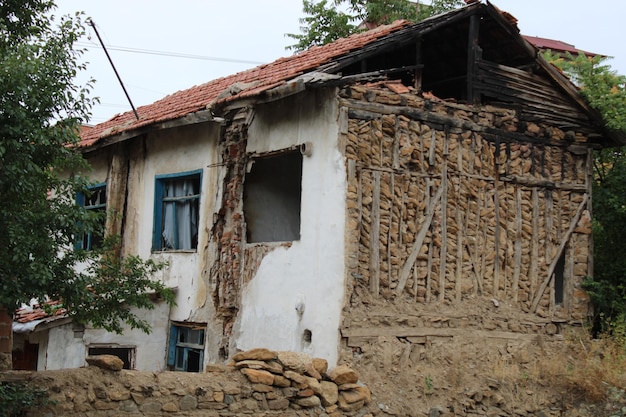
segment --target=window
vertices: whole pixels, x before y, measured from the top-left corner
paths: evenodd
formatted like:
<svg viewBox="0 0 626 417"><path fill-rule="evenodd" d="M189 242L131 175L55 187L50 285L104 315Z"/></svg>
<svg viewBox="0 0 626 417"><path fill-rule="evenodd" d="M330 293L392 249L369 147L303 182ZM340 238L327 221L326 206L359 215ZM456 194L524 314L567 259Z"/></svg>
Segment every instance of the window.
<svg viewBox="0 0 626 417"><path fill-rule="evenodd" d="M275 155L254 159L250 172L246 175L244 189L244 199L243 206L247 229L247 239L248 243L291 241L300 240L301 187L302 175L302 154L298 151L290 151Z"/></svg>
<svg viewBox="0 0 626 417"><path fill-rule="evenodd" d="M102 345L104 346L96 346L88 348L88 355L91 356L98 355L102 355L106 354L115 356L119 358L124 362L123 369L134 369L135 365L135 347L130 347L108 346Z"/></svg>
<svg viewBox="0 0 626 417"><path fill-rule="evenodd" d="M78 193L77 198L77 203L89 211L102 214L96 228L92 231L84 232L82 238L75 243L75 248L80 249L92 250L100 247L103 239L106 219L106 184L102 183L90 188L87 193Z"/></svg>
<svg viewBox="0 0 626 417"><path fill-rule="evenodd" d="M167 364L176 371L195 372L200 372L203 367L205 325L177 324L170 327L170 335Z"/></svg>
<svg viewBox="0 0 626 417"><path fill-rule="evenodd" d="M199 205L200 197L201 171L167 175L156 176L155 193L155 211L153 241L153 251L182 250L196 250L198 241Z"/></svg>
<svg viewBox="0 0 626 417"><path fill-rule="evenodd" d="M565 262L565 251L563 253L557 262L554 272L554 292L555 304L558 305L563 304L564 300Z"/></svg>

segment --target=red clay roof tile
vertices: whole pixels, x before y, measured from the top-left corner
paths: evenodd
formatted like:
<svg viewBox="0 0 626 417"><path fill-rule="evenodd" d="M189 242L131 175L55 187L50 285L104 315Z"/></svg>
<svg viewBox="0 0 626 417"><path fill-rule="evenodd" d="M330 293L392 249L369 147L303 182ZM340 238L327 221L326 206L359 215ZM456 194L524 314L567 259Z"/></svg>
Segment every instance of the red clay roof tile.
<svg viewBox="0 0 626 417"><path fill-rule="evenodd" d="M408 21L402 20L342 39L327 45L313 47L300 53L287 57L280 58L274 62L221 78L171 94L151 104L137 108L140 119L136 120L132 111L117 115L107 121L87 129L82 129L80 145L84 147L91 146L101 139L157 123L175 119L205 109L212 103L223 103L246 97L250 97L268 90L302 74L311 71L335 58L366 45L408 25ZM249 88L226 96L219 95L236 83L256 83Z"/></svg>

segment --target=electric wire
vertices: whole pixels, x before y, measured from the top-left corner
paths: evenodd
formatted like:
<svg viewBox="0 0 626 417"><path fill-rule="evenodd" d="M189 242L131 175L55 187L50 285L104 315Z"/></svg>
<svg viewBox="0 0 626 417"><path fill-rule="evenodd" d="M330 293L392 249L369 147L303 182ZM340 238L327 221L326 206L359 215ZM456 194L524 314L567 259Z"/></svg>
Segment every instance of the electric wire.
<svg viewBox="0 0 626 417"><path fill-rule="evenodd" d="M248 60L215 57L181 53L146 49L127 47L110 45L106 45L106 49L123 52L144 54L170 57L191 59L224 62L259 65L266 63L264 62ZM83 47L94 47L102 49L102 47L95 44L89 43L77 42L76 45Z"/></svg>

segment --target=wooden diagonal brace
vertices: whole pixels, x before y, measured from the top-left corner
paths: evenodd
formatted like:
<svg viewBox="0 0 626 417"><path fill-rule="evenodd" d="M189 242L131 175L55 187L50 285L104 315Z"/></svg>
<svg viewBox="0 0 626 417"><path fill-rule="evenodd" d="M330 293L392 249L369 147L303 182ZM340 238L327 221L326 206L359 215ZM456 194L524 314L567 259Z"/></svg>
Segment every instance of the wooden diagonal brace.
<svg viewBox="0 0 626 417"><path fill-rule="evenodd" d="M584 194L582 202L581 202L575 215L571 222L569 227L566 233L562 239L557 251L556 255L549 266L547 276L541 285L534 299L531 311L536 312L541 299L546 289L550 283L556 266L564 251L566 246L578 223L586 206L588 199L588 195Z"/></svg>
<svg viewBox="0 0 626 417"><path fill-rule="evenodd" d="M396 288L396 294L400 295L403 291L413 266L416 260L429 228L430 228L436 205L440 202L443 193L444 187L442 184L439 188L435 195L431 200L426 213L426 217L418 234L413 245L412 250L403 267L400 279Z"/></svg>

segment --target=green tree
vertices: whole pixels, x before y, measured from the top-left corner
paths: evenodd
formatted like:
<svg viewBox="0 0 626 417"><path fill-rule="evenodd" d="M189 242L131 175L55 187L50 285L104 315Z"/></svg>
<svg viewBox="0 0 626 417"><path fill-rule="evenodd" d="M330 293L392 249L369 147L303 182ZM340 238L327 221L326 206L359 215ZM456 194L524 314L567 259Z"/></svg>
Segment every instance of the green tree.
<svg viewBox="0 0 626 417"><path fill-rule="evenodd" d="M626 319L626 255L620 252L626 248L626 147L606 148L596 153L594 159L595 177L593 194L594 242L594 277L587 280L586 287L592 299L596 312L595 331L609 331L615 323L624 324ZM582 54L575 56L568 54L561 56L548 52L545 56L548 60L568 74L577 85L592 107L599 111L606 125L613 130L626 132L626 76L617 74L605 62L607 58L598 56L591 58Z"/></svg>
<svg viewBox="0 0 626 417"><path fill-rule="evenodd" d="M298 42L286 48L297 52L302 51L312 46L323 45L357 32L363 30L363 26L387 24L399 19L404 19L414 22L422 20L430 16L454 9L464 4L461 0L433 0L430 5L426 5L408 0L332 0L329 4L327 0L316 2L312 0L303 0L303 11L307 16L300 19L300 34L285 34Z"/></svg>
<svg viewBox="0 0 626 417"><path fill-rule="evenodd" d="M123 321L133 327L149 331L149 325L131 312L131 307L154 308L149 297L150 292L162 293L168 303L173 303L173 293L149 277L163 265L133 257L121 259L117 255L118 244L114 238L98 251L71 250L74 237L96 229L100 223L94 214L77 205L75 199L78 192L88 193L88 180L79 173L88 173L88 166L78 150L80 124L87 121L93 100L89 98L91 82L83 86L75 85L74 79L78 72L85 69L85 65L79 62L82 52L75 48L75 42L85 33L81 14L53 19L54 1L42 0L2 0L0 7L0 213L0 305L11 310L34 298L42 301L48 298L60 300L71 315L81 322L91 322L108 330L120 332ZM76 268L80 264L89 266L79 274Z"/></svg>

